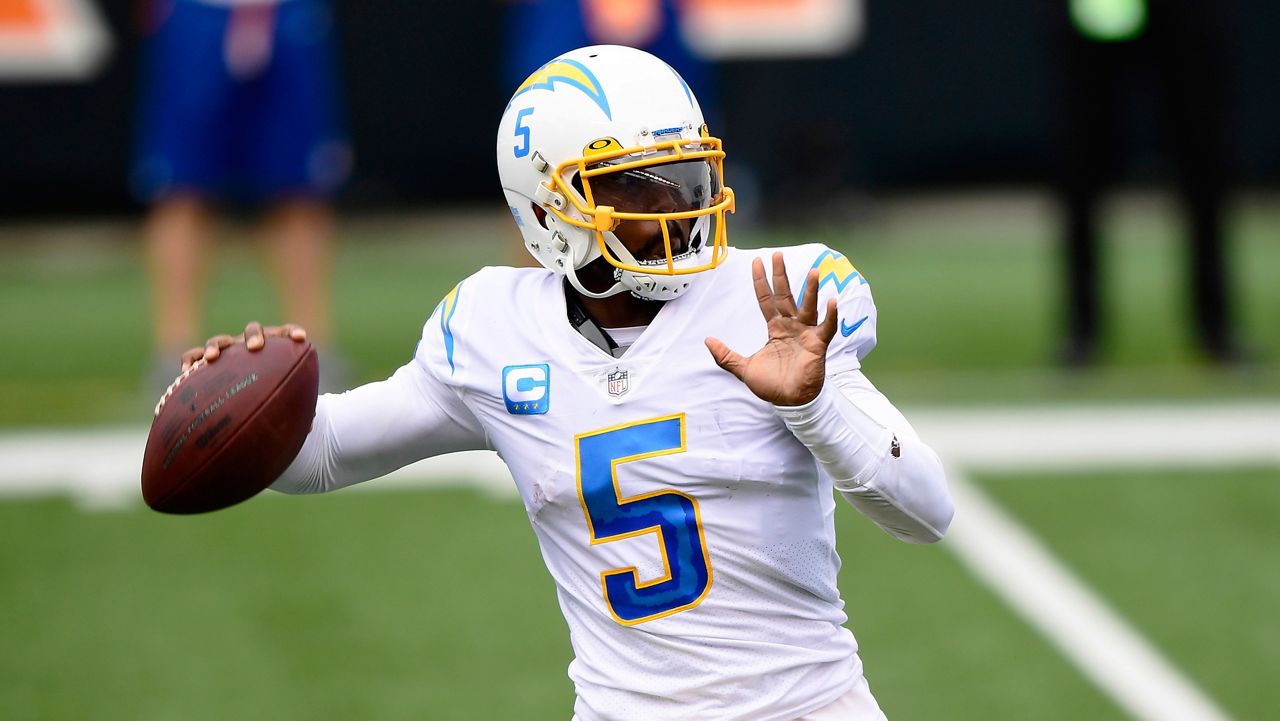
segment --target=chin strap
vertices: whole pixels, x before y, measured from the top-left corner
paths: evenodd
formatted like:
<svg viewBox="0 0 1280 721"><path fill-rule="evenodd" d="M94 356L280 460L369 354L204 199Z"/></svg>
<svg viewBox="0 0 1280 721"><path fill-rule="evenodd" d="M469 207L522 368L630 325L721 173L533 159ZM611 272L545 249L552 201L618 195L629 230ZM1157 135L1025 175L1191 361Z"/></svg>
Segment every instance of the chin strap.
<svg viewBox="0 0 1280 721"><path fill-rule="evenodd" d="M637 260L625 246L611 231L603 234L605 244L612 250L616 257L624 263L635 266L640 265L640 261Z"/></svg>
<svg viewBox="0 0 1280 721"><path fill-rule="evenodd" d="M565 267L564 274L570 285L582 295L593 298L603 298L627 292L643 300L663 301L675 299L692 282L691 278L681 279L663 274L648 275L614 269L615 282L609 289L599 293L587 290L577 277L575 268ZM638 260L613 233L607 232L603 234L605 243L620 261L626 264L643 267L645 264ZM642 292L643 285L649 283L655 288L662 286L671 286L672 290L668 293ZM680 262L688 257L699 257L705 248L705 243L696 251L690 251L677 257L676 262ZM596 251L592 255L590 262L601 257L598 247L593 246Z"/></svg>
<svg viewBox="0 0 1280 721"><path fill-rule="evenodd" d="M576 268L565 267L565 277L573 288L583 295L592 298L604 298L631 290L618 279L619 275L615 270L615 283L609 288L603 292L598 293L587 290L576 275ZM633 264L639 264L620 241L611 233L604 233L605 242L615 254L625 262ZM583 267L601 257L598 247L592 246L595 252L589 253L587 260L583 263Z"/></svg>
<svg viewBox="0 0 1280 721"><path fill-rule="evenodd" d="M627 291L627 288L620 282L616 282L607 290L601 293L592 292L586 289L577 277L575 269L567 268L564 276L569 284L578 292L585 296L593 298L606 298Z"/></svg>
<svg viewBox="0 0 1280 721"><path fill-rule="evenodd" d="M675 299L687 288L691 281L690 277L669 276L662 274L648 274L615 269L614 276L618 283L634 296L643 300L660 301L667 301ZM638 261L630 251L610 232L603 235L606 244L622 262L630 265L644 267L645 263ZM661 266L657 263L652 263L656 268ZM677 262L684 257L679 255Z"/></svg>

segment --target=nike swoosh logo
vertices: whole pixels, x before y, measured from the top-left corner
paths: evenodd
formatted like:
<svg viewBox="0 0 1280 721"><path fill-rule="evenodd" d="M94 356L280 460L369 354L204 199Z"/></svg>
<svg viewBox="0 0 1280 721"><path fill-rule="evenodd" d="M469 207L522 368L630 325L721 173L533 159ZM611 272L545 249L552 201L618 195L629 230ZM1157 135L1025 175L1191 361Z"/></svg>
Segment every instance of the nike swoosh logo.
<svg viewBox="0 0 1280 721"><path fill-rule="evenodd" d="M845 321L842 318L840 329L842 336L847 337L853 334L870 316L864 316L852 325L846 325Z"/></svg>

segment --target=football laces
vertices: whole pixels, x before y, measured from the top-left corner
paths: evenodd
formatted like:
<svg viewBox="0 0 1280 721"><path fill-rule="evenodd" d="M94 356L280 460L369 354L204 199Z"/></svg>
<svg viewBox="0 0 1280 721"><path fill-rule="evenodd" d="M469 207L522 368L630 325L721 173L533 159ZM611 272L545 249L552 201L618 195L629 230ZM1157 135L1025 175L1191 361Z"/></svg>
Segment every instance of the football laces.
<svg viewBox="0 0 1280 721"><path fill-rule="evenodd" d="M176 390L179 385L198 368L206 364L205 360L202 358L193 363L190 368L181 372L167 388L158 401L154 409L154 416L158 416L163 408L166 401Z"/></svg>

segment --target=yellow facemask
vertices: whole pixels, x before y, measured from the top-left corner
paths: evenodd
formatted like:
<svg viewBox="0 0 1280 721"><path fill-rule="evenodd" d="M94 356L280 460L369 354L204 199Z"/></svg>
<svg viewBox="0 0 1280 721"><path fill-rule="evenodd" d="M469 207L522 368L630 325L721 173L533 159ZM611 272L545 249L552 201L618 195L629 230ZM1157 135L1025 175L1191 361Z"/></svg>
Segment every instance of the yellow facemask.
<svg viewBox="0 0 1280 721"><path fill-rule="evenodd" d="M601 138L587 145L581 157L564 162L553 170L550 189L568 198L582 218L573 218L551 203L547 209L567 224L593 231L603 257L614 267L635 273L666 276L686 275L713 269L723 262L728 248L724 214L735 212L734 191L722 184L724 155L721 141L713 136L694 139L679 138L646 146L622 147L614 138ZM604 233L617 231L623 223L658 223L663 240L665 263L661 258L639 265L623 261L606 243ZM686 249L673 252L672 223L685 223L675 227L686 228L703 216L712 216L702 246L711 245L710 258L697 266L675 261ZM623 204L633 201L642 205L646 202L669 207L668 211L630 209ZM682 239L692 246L688 230ZM613 204L600 205L597 196ZM630 193L627 188L636 188L642 192ZM584 203L574 186L579 185Z"/></svg>

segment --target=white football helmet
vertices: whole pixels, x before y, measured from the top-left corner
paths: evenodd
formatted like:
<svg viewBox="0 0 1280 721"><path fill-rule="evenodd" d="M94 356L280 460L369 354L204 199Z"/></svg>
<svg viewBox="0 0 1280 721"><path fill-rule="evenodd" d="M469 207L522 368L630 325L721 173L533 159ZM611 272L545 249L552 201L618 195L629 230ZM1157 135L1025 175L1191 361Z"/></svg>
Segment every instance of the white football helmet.
<svg viewBox="0 0 1280 721"><path fill-rule="evenodd" d="M528 250L546 268L565 275L574 288L588 297L605 297L626 291L649 300L671 300L685 290L694 274L717 267L727 252L725 214L734 211L734 193L722 183L724 154L721 141L708 135L699 104L685 82L670 66L652 55L629 47L604 45L576 49L542 66L517 89L503 115L497 135L497 162L503 190ZM612 288L594 292L584 288L576 272L601 257L614 267Z"/></svg>

